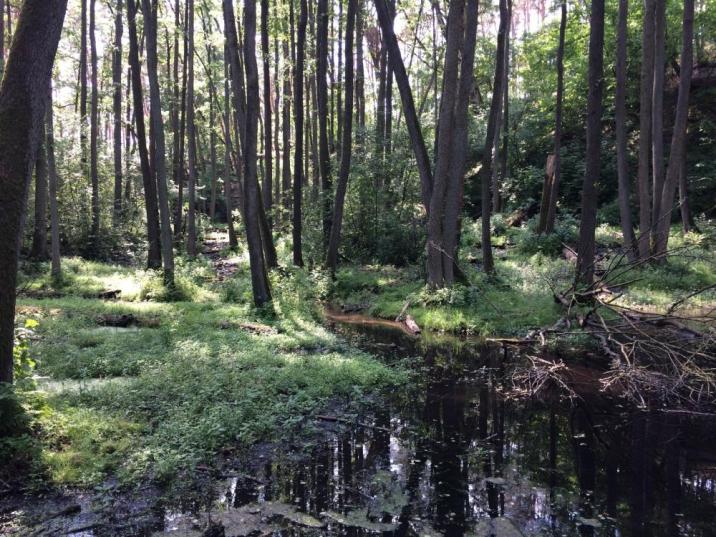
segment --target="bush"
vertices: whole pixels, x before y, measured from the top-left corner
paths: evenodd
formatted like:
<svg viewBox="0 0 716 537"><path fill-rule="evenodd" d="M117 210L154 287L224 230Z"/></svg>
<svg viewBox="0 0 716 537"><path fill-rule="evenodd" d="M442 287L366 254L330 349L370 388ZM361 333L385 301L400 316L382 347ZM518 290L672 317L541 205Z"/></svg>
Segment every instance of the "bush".
<svg viewBox="0 0 716 537"><path fill-rule="evenodd" d="M518 251L524 254L531 255L538 253L553 257L559 256L562 252L563 244L574 244L578 239L578 224L575 218L570 215L565 215L556 221L554 233L548 234L538 234L535 230L537 223L537 216L528 222L528 231L518 236L516 246Z"/></svg>

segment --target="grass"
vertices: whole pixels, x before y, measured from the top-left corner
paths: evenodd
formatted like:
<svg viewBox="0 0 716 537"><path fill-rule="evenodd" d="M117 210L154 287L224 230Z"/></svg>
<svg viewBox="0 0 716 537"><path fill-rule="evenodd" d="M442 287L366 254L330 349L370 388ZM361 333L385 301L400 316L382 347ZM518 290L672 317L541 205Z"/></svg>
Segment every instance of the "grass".
<svg viewBox="0 0 716 537"><path fill-rule="evenodd" d="M388 388L405 382L408 374L399 367L390 367L369 355L350 347L323 327L315 310L316 294L325 284L324 279L295 269L273 277L275 312L257 312L245 298L250 282L245 260L238 258L238 271L229 281L217 283L207 261L178 262L177 273L188 291L181 301L160 302L168 298L157 285L154 273L74 259L63 259L67 276L60 284L47 280L45 267L35 267L23 276L24 295L18 301L18 324L30 319L38 321L29 349L36 364L34 380L19 384L18 394L29 415L34 449L31 474L56 484L93 485L112 475L127 483L151 478L170 484L191 473L200 464L213 464L220 452L243 453L259 442L286 441L312 430L311 416L336 406L353 411ZM139 320L139 326L122 329L100 326L97 319L129 313ZM96 298L99 291L122 288L122 301L104 301ZM11 446L0 446L0 450L25 449L19 439Z"/></svg>
<svg viewBox="0 0 716 537"><path fill-rule="evenodd" d="M573 246L579 224L569 217L558 223L555 235L541 236L533 233L533 221L520 228L507 228L499 218L493 224L495 252L495 276L487 278L480 270L480 222L464 222L461 244L460 261L470 283L436 291L427 289L424 284L425 276L423 267L350 266L340 270L332 290L334 303L364 306L368 314L387 319L395 318L409 301L408 312L424 330L491 336L523 335L530 330L550 325L559 319L561 312L553 297L553 290L568 289L574 278L574 263L562 255L564 244ZM716 258L712 228L703 222L704 234L685 234L673 228L669 244L674 253L664 264L647 265L631 270L614 283L625 284L619 303L649 311L664 311L670 304L694 291L716 284ZM601 265L605 267L619 255L617 250L621 244L620 229L602 224L597 231L597 248L604 257ZM716 293L713 289L689 300L689 307L704 309L716 306Z"/></svg>

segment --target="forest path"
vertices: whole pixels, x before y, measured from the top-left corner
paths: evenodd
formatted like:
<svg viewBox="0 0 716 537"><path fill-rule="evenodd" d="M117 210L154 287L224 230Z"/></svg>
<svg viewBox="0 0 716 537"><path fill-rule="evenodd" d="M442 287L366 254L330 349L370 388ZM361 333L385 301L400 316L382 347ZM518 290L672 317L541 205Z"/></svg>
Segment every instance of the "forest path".
<svg viewBox="0 0 716 537"><path fill-rule="evenodd" d="M211 262L216 273L217 281L222 282L232 277L239 270L238 266L241 255L230 255L233 253L229 249L229 244L228 233L221 229L214 228L207 232L203 244L202 252Z"/></svg>

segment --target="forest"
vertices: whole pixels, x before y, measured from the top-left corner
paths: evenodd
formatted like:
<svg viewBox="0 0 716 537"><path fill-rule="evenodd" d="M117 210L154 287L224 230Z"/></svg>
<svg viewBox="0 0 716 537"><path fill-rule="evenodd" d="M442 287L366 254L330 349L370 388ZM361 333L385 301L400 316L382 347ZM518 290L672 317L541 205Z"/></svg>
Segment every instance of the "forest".
<svg viewBox="0 0 716 537"><path fill-rule="evenodd" d="M152 537L368 536L429 537L716 537L716 0L39 0L0 0L0 536Z"/></svg>

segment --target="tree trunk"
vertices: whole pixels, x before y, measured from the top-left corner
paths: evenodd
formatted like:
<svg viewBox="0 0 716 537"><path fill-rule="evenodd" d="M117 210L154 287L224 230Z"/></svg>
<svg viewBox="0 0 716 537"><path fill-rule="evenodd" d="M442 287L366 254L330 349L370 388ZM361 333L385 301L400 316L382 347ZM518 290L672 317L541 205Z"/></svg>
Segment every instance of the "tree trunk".
<svg viewBox="0 0 716 537"><path fill-rule="evenodd" d="M4 63L5 53L5 23L3 15L5 8L5 0L0 0L0 81L3 75L5 62Z"/></svg>
<svg viewBox="0 0 716 537"><path fill-rule="evenodd" d="M195 118L194 87L194 56L195 52L194 41L194 0L187 0L186 8L188 25L187 26L188 52L185 60L188 64L187 93L186 107L187 113L188 161L188 204L186 250L189 257L197 256L196 233L196 197L197 175L197 146Z"/></svg>
<svg viewBox="0 0 716 537"><path fill-rule="evenodd" d="M429 211L433 185L432 166L430 162L416 109L410 84L395 33L391 23L392 17L386 0L375 0L375 5L380 25L389 50L389 58L400 94L406 122L421 181L421 198L426 211Z"/></svg>
<svg viewBox="0 0 716 537"><path fill-rule="evenodd" d="M628 261L632 263L636 259L634 230L631 218L630 201L630 180L628 168L627 130L626 123L627 66L627 33L628 11L628 0L620 0L617 35L616 82L615 115L618 185L618 199L624 248Z"/></svg>
<svg viewBox="0 0 716 537"><path fill-rule="evenodd" d="M184 158L186 138L186 127L187 123L186 118L187 87L188 75L187 71L188 67L188 34L186 31L188 11L185 6L184 28L183 35L183 43L184 59L182 69L182 84L180 100L179 123L178 162L178 181L177 185L178 189L176 206L176 210L174 214L174 239L179 244L182 235L184 194L184 181L186 172Z"/></svg>
<svg viewBox="0 0 716 537"><path fill-rule="evenodd" d="M272 110L270 64L269 18L269 0L261 0L261 41L263 72L264 108L264 171L263 188L262 192L264 209L267 214L269 226L272 227L272 219L270 218L272 207L272 193L273 189L272 184L273 173L272 150L272 127L271 116Z"/></svg>
<svg viewBox="0 0 716 537"><path fill-rule="evenodd" d="M555 119L554 153L554 172L552 179L548 196L547 213L544 225L544 230L547 234L551 234L554 230L556 219L556 210L560 184L561 180L561 150L563 103L564 87L564 53L567 13L566 0L562 0L558 50L557 53L557 89Z"/></svg>
<svg viewBox="0 0 716 537"><path fill-rule="evenodd" d="M164 128L162 119L160 89L158 77L157 40L157 20L158 0L142 0L146 37L146 46L147 68L150 90L150 112L152 124L151 134L153 139L154 157L154 171L157 185L161 226L160 230L164 279L165 285L171 288L174 286L174 258L166 173Z"/></svg>
<svg viewBox="0 0 716 537"><path fill-rule="evenodd" d="M122 18L123 6L123 0L117 0L115 11L115 28L114 45L112 57L113 101L113 135L114 149L113 153L114 159L114 196L112 225L114 229L118 227L122 214L123 167L122 154L122 77L123 73L122 64L122 46L123 24Z"/></svg>
<svg viewBox="0 0 716 537"><path fill-rule="evenodd" d="M99 118L98 69L98 60L96 42L96 0L90 0L90 21L89 26L91 73L91 91L90 146L90 170L92 194L91 199L91 209L92 221L90 239L92 256L96 256L99 252L100 216L99 183L98 168L98 140Z"/></svg>
<svg viewBox="0 0 716 537"><path fill-rule="evenodd" d="M87 4L88 0L81 0L80 35L79 79L80 86L80 162L81 172L83 179L89 182L88 155L87 132L87 105L88 101L87 70L87 25ZM10 25L9 9L8 11L8 30ZM86 199L82 199L83 204L86 203Z"/></svg>
<svg viewBox="0 0 716 537"><path fill-rule="evenodd" d="M652 93L652 219L652 236L656 235L658 228L658 218L660 211L661 193L663 189L665 168L664 159L663 102L665 67L666 0L655 0L655 11L654 18L655 22L654 31L654 67Z"/></svg>
<svg viewBox="0 0 716 537"><path fill-rule="evenodd" d="M669 233L676 190L686 154L686 139L688 115L689 97L693 66L693 42L694 0L684 0L682 43L680 70L679 89L668 167L661 197L660 212L657 216L658 231L655 240L654 254L659 259L663 259L667 252Z"/></svg>
<svg viewBox="0 0 716 537"><path fill-rule="evenodd" d="M645 260L650 256L652 213L650 175L650 150L652 142L652 99L654 64L654 40L655 26L654 22L655 6L655 0L644 0L644 11L642 41L642 52L640 102L639 148L638 163L639 222L638 248L640 259Z"/></svg>
<svg viewBox="0 0 716 537"><path fill-rule="evenodd" d="M300 10L298 27L296 69L294 79L294 117L295 137L294 160L293 201L293 261L296 266L303 266L302 249L302 196L303 174L303 149L304 127L304 106L303 97L304 83L303 79L307 16L307 5L306 0L300 0Z"/></svg>
<svg viewBox="0 0 716 537"><path fill-rule="evenodd" d="M33 236L30 257L37 260L48 260L47 237L47 217L48 195L48 177L44 122L40 132L40 143L38 147L35 168L35 188L34 219Z"/></svg>
<svg viewBox="0 0 716 537"><path fill-rule="evenodd" d="M597 194L596 185L599 178L601 165L600 158L602 98L603 88L604 4L604 0L593 0L591 5L588 71L588 81L589 85L587 107L587 117L585 171L582 192L581 216L576 278L579 283L588 284L592 282L594 273L596 213Z"/></svg>
<svg viewBox="0 0 716 537"><path fill-rule="evenodd" d="M682 228L685 234L696 228L690 208L688 192L688 186L687 163L686 154L682 159L682 165L679 177L679 193L680 209L682 220Z"/></svg>
<svg viewBox="0 0 716 537"><path fill-rule="evenodd" d="M357 0L348 0L347 19L345 37L345 76L344 115L342 128L341 159L332 223L327 252L327 266L334 276L338 262L338 251L340 240L344 205L351 164L352 136L354 68L353 63L353 45Z"/></svg>
<svg viewBox="0 0 716 537"><path fill-rule="evenodd" d="M0 383L13 383L13 362L14 328L18 259L27 203L27 195L40 141L41 126L44 122L47 99L47 91L67 5L67 0L24 0L9 56L0 88L0 192L0 228L3 232L0 242L0 274L4 275L0 283Z"/></svg>
<svg viewBox="0 0 716 537"><path fill-rule="evenodd" d="M284 60L283 73L283 98L282 121L282 170L283 174L282 181L282 204L285 213L290 210L291 175L290 154L290 145L291 141L290 133L291 127L290 123L291 111L291 71L290 52L288 38L284 37L282 43Z"/></svg>
<svg viewBox="0 0 716 537"><path fill-rule="evenodd" d="M279 86L280 82L279 57L279 45L277 34L274 38L274 117L273 141L275 158L275 169L273 200L273 205L280 210L281 196L281 182L282 177L281 162L281 150L279 142L280 124L281 116L280 111L280 95ZM278 221L278 212L274 210L273 219L274 223Z"/></svg>
<svg viewBox="0 0 716 537"><path fill-rule="evenodd" d="M50 82L49 86L46 117L46 143L48 170L49 187L51 242L51 276L56 279L61 276L60 241L59 232L58 199L57 193L58 187L58 180L55 153L54 128L54 117L52 93L52 86Z"/></svg>
<svg viewBox="0 0 716 537"><path fill-rule="evenodd" d="M356 106L359 129L364 130L366 123L365 98L365 81L363 53L364 8L363 0L359 0L356 17L356 41L355 45L356 49ZM391 64L395 62L391 61Z"/></svg>
<svg viewBox="0 0 716 537"><path fill-rule="evenodd" d="M331 164L328 140L328 130L327 126L328 112L327 68L328 60L328 0L318 0L317 9L317 98L319 137L318 145L319 149L319 166L321 181L322 202L323 244L327 246L331 227L332 207L331 199L332 194Z"/></svg>
<svg viewBox="0 0 716 537"><path fill-rule="evenodd" d="M233 152L231 133L230 106L230 90L229 55L226 44L224 50L224 115L223 119L224 123L225 150L224 157L224 193L227 217L227 224L229 240L229 245L232 249L238 247L238 242L233 221L233 197L231 177L231 156Z"/></svg>
<svg viewBox="0 0 716 537"><path fill-rule="evenodd" d="M511 39L510 38L509 25L506 33L505 52L505 67L503 87L503 114L502 137L502 148L500 152L500 172L499 172L501 184L505 184L508 177L508 160L509 138L509 83ZM512 18L512 0L508 0L508 18L511 26ZM500 203L498 209L500 211L504 210L504 201L500 198Z"/></svg>
<svg viewBox="0 0 716 537"><path fill-rule="evenodd" d="M147 147L144 114L144 99L143 95L136 20L137 5L135 0L127 0L128 27L129 37L129 61L131 69L133 99L134 103L137 146L140 158L140 163L143 181L147 224L148 250L147 266L151 269L157 269L161 267L162 261L157 193L157 186L151 170Z"/></svg>

